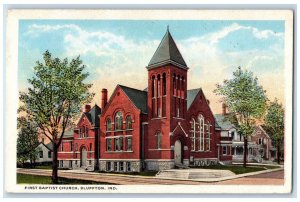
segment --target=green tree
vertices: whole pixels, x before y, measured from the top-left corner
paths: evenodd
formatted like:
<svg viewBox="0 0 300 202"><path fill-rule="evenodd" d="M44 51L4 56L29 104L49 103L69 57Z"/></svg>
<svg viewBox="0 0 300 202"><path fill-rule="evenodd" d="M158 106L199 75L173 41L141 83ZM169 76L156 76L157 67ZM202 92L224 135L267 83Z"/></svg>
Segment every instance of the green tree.
<svg viewBox="0 0 300 202"><path fill-rule="evenodd" d="M21 163L24 167L24 163L29 160L30 164L32 167L37 157L37 153L36 148L39 144L38 139L38 130L36 124L35 124L30 120L26 117L22 116L24 117L19 117L17 122L19 133L18 131L17 146L17 163Z"/></svg>
<svg viewBox="0 0 300 202"><path fill-rule="evenodd" d="M230 112L236 116L238 132L244 136L244 160L243 164L246 168L247 159L248 141L248 137L251 136L254 130L255 122L257 119L261 118L265 111L266 107L267 98L263 89L258 83L258 78L254 77L252 72L245 70L244 71L239 67L233 74L233 78L223 81L223 84L217 84L217 87L214 91L216 94L222 96L222 100L228 107Z"/></svg>
<svg viewBox="0 0 300 202"><path fill-rule="evenodd" d="M282 105L283 104L278 103L278 101L276 97L274 101L269 103L264 121L267 128L270 136L271 138L274 142L277 149L277 163L280 164L280 158L282 149L283 151L284 135L284 109Z"/></svg>
<svg viewBox="0 0 300 202"><path fill-rule="evenodd" d="M94 95L88 91L92 85L84 83L84 80L88 77L88 73L84 73L83 71L85 67L79 57L72 59L69 64L67 57L62 61L58 58L52 58L50 53L47 50L43 55L44 63L37 61L37 64L34 68L35 77L28 79L30 86L27 92L20 92L20 101L24 104L19 108L34 120L34 122L38 125L40 132L48 138L53 143L52 181L55 185L58 181L57 169L58 171L57 152L58 148L60 145L66 129L72 125L75 119L80 112L81 107L85 102L90 102Z"/></svg>

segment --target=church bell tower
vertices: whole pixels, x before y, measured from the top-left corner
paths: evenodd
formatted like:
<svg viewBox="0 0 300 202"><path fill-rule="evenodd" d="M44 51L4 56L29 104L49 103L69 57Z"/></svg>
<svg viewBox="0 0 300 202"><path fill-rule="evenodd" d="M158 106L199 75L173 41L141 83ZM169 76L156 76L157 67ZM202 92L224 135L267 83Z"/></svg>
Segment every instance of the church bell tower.
<svg viewBox="0 0 300 202"><path fill-rule="evenodd" d="M148 158L154 159L159 158L171 158L170 146L171 146L170 134L178 124L178 122L182 121L186 118L187 104L187 74L188 68L168 28L163 38L149 63L147 67L148 73L148 141L148 148L154 152L148 152Z"/></svg>

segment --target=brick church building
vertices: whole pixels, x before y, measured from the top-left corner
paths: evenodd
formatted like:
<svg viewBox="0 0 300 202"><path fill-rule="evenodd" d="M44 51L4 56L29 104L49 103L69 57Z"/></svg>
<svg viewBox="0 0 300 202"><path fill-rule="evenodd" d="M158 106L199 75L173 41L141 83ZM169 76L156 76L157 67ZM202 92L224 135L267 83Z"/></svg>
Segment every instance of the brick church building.
<svg viewBox="0 0 300 202"><path fill-rule="evenodd" d="M188 67L179 51L173 38L168 29L146 69L148 73L148 86L144 91L121 85L117 85L109 100L107 98L107 89L102 89L102 97L101 110L96 104L92 109L88 104L77 126L71 132L72 136L66 136L62 142L58 157L60 167L100 169L102 171L127 172L138 172L142 170L157 170L170 169L176 167L185 167L193 165L204 165L215 164L222 160L221 135L221 130L215 122L215 118L207 100L201 88L187 90L188 74ZM226 161L231 160L227 155Z"/></svg>

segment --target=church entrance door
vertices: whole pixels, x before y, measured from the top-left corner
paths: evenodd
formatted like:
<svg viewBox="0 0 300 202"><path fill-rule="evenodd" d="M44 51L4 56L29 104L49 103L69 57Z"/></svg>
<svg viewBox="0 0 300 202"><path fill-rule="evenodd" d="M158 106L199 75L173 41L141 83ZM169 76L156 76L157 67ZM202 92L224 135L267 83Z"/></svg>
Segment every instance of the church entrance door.
<svg viewBox="0 0 300 202"><path fill-rule="evenodd" d="M174 157L175 165L182 164L182 145L180 140L178 140L175 142L174 151Z"/></svg>
<svg viewBox="0 0 300 202"><path fill-rule="evenodd" d="M85 167L86 166L87 156L87 151L85 147L84 146L81 150L81 162L80 160L81 167Z"/></svg>

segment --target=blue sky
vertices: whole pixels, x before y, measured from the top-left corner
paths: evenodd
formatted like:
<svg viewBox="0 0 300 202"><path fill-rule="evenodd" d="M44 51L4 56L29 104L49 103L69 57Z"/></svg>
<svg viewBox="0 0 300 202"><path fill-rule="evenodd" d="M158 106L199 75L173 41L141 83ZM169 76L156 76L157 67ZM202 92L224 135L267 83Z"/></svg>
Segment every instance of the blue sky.
<svg viewBox="0 0 300 202"><path fill-rule="evenodd" d="M283 101L283 94L284 80L283 76L284 68L284 21L240 21L188 20L165 21L159 20L78 20L20 20L19 25L19 68L18 75L20 91L27 87L27 79L33 76L32 68L37 60L42 61L42 53L48 50L56 57L65 58L63 57L73 58L80 55L90 74L88 81L94 84L93 90L96 94L94 102L100 105L100 94L101 88L108 88L110 94L118 83L144 90L147 84L147 72L145 68L150 60L165 32L168 25L171 33L190 69L188 73L188 88L202 87L207 97L211 102L212 109L216 113L222 109L218 99L212 92L216 84L231 76L232 72L239 66L251 70L259 79L260 84L265 88L270 99L277 97Z"/></svg>

